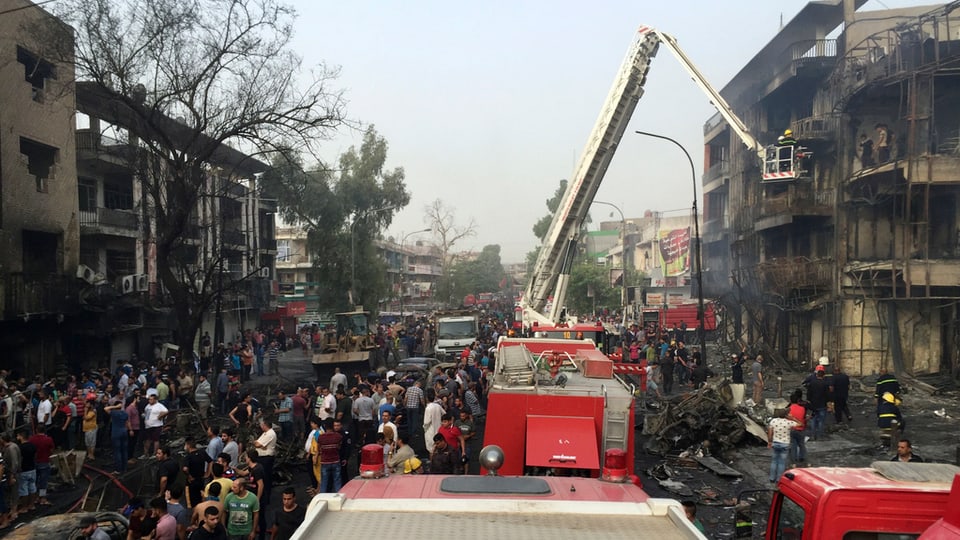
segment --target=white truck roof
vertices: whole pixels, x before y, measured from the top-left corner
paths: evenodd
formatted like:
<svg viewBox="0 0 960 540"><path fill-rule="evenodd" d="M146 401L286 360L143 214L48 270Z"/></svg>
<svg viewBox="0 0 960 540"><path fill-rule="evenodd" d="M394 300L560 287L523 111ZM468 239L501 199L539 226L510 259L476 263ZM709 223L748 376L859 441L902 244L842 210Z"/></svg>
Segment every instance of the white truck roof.
<svg viewBox="0 0 960 540"><path fill-rule="evenodd" d="M649 498L643 490L632 484L610 483L588 478L413 475L396 475L378 479L354 479L337 494L318 494L310 503L305 520L292 539L316 539L355 535L358 530L387 530L402 538L419 537L432 531L441 531L444 536L452 534L463 540L482 540L515 538L553 540L561 538L606 539L653 537L659 540L706 538L687 520L679 502L667 499Z"/></svg>

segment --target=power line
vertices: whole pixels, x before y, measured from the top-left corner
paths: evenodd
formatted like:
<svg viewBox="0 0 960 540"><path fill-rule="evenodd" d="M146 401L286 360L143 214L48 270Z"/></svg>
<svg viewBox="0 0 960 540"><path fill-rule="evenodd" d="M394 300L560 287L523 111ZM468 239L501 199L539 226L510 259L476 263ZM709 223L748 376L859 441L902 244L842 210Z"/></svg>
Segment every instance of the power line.
<svg viewBox="0 0 960 540"><path fill-rule="evenodd" d="M1 11L0 10L0 15L2 15L30 8L38 7L55 1L57 0L42 0L42 1L23 6L18 7Z"/></svg>

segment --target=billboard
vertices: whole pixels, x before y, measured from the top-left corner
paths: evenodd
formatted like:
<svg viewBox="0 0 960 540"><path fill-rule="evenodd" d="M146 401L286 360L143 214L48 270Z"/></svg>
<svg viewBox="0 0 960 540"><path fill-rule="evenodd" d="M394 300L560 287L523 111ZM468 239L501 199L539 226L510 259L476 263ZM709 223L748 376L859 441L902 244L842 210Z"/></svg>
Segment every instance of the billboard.
<svg viewBox="0 0 960 540"><path fill-rule="evenodd" d="M659 253L661 266L664 276L677 276L682 275L690 270L690 244L691 236L689 227L659 232Z"/></svg>

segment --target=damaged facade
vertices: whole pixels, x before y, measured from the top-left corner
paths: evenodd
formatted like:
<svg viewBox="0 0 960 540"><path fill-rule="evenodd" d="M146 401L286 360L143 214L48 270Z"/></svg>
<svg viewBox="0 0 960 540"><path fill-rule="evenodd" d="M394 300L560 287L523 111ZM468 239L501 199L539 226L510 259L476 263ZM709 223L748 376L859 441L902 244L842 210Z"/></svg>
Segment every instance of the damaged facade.
<svg viewBox="0 0 960 540"><path fill-rule="evenodd" d="M72 29L28 1L16 1L16 9L0 17L0 185L0 248L5 254L0 265L0 340L5 356L4 366L25 375L53 375L67 368L112 367L134 355L151 360L165 342L176 342L169 295L159 284L156 253L152 241L155 210L151 209L143 182L153 163L137 136L114 118L114 111L93 83L75 83L73 65L48 61L35 36L52 34L36 31L38 21L56 30L62 40L72 39ZM199 200L182 243L198 269L209 267L212 260L221 261L211 278L191 285L199 291L225 290L217 295L219 309L209 314L202 329L214 335L216 312L220 312L228 342L239 329L258 327L260 311L276 303L273 276L276 245L274 230L275 200L261 198L254 178L266 169L266 165L224 145L208 168L208 195Z"/></svg>
<svg viewBox="0 0 960 540"><path fill-rule="evenodd" d="M784 182L762 181L757 154L745 148L718 115L705 124L704 281L706 294L720 299L728 311L728 337L750 344L760 343L795 367L807 366L825 351L853 375L871 374L884 367L911 374L956 372L958 366L960 283L960 241L958 207L960 172L960 20L959 3L893 10L856 12L863 1L810 2L790 23L733 78L721 92L762 143L771 144L789 127L800 144L813 153L807 175Z"/></svg>

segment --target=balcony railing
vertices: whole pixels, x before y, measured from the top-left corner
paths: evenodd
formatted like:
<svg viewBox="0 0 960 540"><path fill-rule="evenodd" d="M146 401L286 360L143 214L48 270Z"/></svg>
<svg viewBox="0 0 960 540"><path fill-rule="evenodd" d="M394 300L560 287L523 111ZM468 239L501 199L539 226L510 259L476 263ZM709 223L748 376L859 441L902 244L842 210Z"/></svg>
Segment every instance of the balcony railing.
<svg viewBox="0 0 960 540"><path fill-rule="evenodd" d="M794 257L776 258L758 264L756 268L762 284L770 291L784 294L794 289L809 290L830 290L834 273L834 260L830 258L810 258L802 257Z"/></svg>
<svg viewBox="0 0 960 540"><path fill-rule="evenodd" d="M837 56L837 39L816 39L814 40L806 40L793 43L781 54L776 65L783 65L793 62L801 62L814 59L833 58Z"/></svg>
<svg viewBox="0 0 960 540"><path fill-rule="evenodd" d="M2 282L3 314L5 319L38 315L61 313L68 310L71 306L78 292L78 280L60 275L34 275L19 273L10 273L3 276Z"/></svg>
<svg viewBox="0 0 960 540"><path fill-rule="evenodd" d="M834 189L822 190L815 190L811 187L791 187L786 194L778 197L764 199L760 207L759 217L768 217L785 214L800 216L830 216L833 212L833 204L835 193Z"/></svg>
<svg viewBox="0 0 960 540"><path fill-rule="evenodd" d="M79 219L81 227L100 228L106 227L131 231L136 231L138 228L138 214L132 210L121 210L99 207L92 211L79 211Z"/></svg>
<svg viewBox="0 0 960 540"><path fill-rule="evenodd" d="M76 144L78 152L90 152L103 153L124 160L131 160L134 155L134 151L135 147L127 143L90 130L77 130L76 135Z"/></svg>
<svg viewBox="0 0 960 540"><path fill-rule="evenodd" d="M729 175L730 169L730 164L728 160L724 160L711 165L704 173L704 177L703 179L704 183L708 183L719 178Z"/></svg>
<svg viewBox="0 0 960 540"><path fill-rule="evenodd" d="M840 124L840 114L827 114L825 115L813 116L805 118L792 122L790 126L795 136L802 144L804 140L832 140L836 138Z"/></svg>

